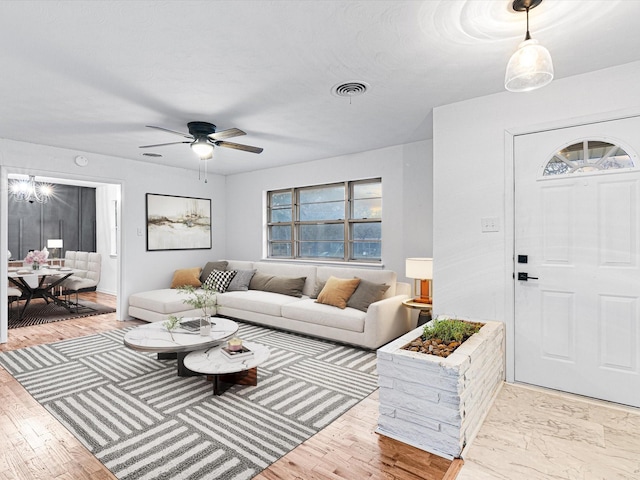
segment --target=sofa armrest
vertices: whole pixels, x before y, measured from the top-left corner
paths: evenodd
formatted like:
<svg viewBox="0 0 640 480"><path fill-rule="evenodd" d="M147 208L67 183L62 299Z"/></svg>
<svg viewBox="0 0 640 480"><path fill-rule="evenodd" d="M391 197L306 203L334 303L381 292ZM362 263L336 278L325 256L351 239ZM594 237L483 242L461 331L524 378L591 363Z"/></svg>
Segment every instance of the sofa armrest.
<svg viewBox="0 0 640 480"><path fill-rule="evenodd" d="M410 312L408 308L401 303L410 296L401 294L372 303L369 307L365 319L365 338L364 345L373 349L377 348L406 333L412 329Z"/></svg>
<svg viewBox="0 0 640 480"><path fill-rule="evenodd" d="M396 285L396 295L405 295L410 296L412 287L409 283L401 282L397 282Z"/></svg>

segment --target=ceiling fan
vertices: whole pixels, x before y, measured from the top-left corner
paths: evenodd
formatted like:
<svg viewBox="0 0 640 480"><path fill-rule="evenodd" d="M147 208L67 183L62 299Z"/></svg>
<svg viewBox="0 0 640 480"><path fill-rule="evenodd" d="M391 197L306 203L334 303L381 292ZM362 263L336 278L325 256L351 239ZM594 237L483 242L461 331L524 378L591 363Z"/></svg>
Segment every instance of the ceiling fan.
<svg viewBox="0 0 640 480"><path fill-rule="evenodd" d="M149 148L179 144L189 144L195 153L202 159L206 159L211 158L214 147L218 146L240 150L258 154L262 152L263 148L246 145L225 141L225 139L247 134L239 129L233 128L216 132L216 125L206 122L196 122L187 123L189 134L180 132L157 126L147 125L147 127L156 129L179 135L190 140L184 141L140 146L139 148Z"/></svg>

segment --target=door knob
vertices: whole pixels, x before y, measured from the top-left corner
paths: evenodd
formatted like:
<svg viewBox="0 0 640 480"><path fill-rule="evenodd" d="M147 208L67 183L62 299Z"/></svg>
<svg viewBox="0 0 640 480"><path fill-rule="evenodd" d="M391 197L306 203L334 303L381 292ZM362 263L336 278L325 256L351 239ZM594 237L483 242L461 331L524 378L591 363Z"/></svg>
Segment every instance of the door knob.
<svg viewBox="0 0 640 480"><path fill-rule="evenodd" d="M518 272L518 280L521 281L527 281L530 279L538 279L538 277L536 277L528 276L528 273L526 272Z"/></svg>

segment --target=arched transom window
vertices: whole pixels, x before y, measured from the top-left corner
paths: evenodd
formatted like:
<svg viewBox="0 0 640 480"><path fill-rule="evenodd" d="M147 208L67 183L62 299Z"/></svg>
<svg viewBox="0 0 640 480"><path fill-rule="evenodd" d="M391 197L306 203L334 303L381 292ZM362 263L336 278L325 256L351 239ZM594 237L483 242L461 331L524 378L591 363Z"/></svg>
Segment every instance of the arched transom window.
<svg viewBox="0 0 640 480"><path fill-rule="evenodd" d="M636 167L632 156L625 151L622 147L602 140L586 140L572 144L556 152L547 163L543 172L543 176L574 174L579 173L590 173L598 171L611 170Z"/></svg>

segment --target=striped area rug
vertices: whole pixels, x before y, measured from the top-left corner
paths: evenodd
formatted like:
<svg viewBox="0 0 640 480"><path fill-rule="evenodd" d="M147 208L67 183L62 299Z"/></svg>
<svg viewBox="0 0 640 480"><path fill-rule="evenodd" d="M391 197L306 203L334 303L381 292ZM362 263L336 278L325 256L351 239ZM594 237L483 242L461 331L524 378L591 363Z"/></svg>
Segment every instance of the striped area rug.
<svg viewBox="0 0 640 480"><path fill-rule="evenodd" d="M49 303L36 299L28 307L21 319L19 314L22 308L22 304L14 306L10 309L8 324L8 329L18 328L56 322L70 319L79 318L116 312L117 311L113 308L86 300L79 301L80 307L77 312L69 310L52 302Z"/></svg>
<svg viewBox="0 0 640 480"><path fill-rule="evenodd" d="M298 335L240 323L239 337L268 346L271 352L269 360L258 368L258 386L235 386L220 396L213 396L211 383L203 377L177 377L175 360L157 360L156 355L130 350L123 345L125 329L2 353L0 363L10 373L117 477L122 480L189 479L249 479L330 423L377 388L376 361L375 353Z"/></svg>

